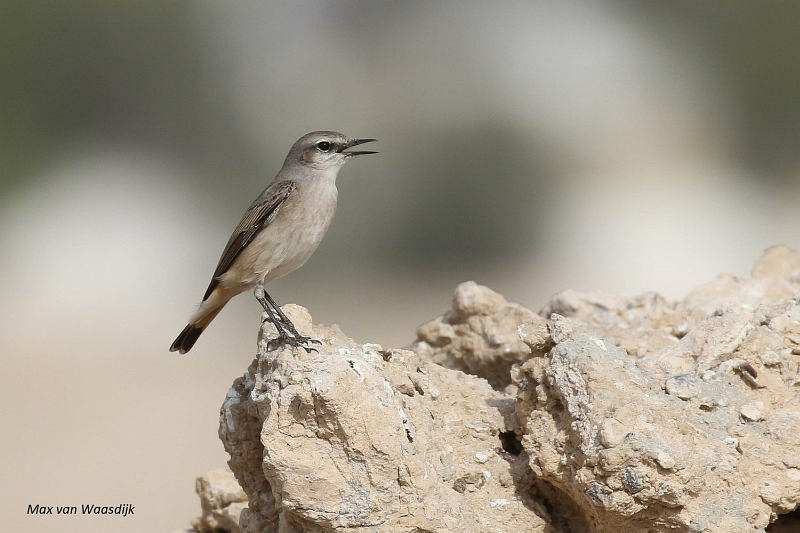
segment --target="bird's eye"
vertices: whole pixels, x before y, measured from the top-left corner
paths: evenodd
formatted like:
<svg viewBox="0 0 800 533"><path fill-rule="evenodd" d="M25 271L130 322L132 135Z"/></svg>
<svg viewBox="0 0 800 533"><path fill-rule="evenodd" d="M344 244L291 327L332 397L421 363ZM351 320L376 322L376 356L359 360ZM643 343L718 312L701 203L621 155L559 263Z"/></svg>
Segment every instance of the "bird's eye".
<svg viewBox="0 0 800 533"><path fill-rule="evenodd" d="M331 148L331 143L327 141L321 141L316 144L316 147L322 152L328 152Z"/></svg>

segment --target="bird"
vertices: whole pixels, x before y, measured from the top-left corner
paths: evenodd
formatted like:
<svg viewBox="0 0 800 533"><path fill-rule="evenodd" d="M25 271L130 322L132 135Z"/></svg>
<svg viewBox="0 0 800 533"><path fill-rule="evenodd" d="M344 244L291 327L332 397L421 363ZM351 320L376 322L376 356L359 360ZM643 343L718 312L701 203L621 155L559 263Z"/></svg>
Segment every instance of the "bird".
<svg viewBox="0 0 800 533"><path fill-rule="evenodd" d="M356 156L379 153L372 151L353 151L348 149L362 144L377 141L370 138L351 138L335 131L314 131L299 138L290 149L281 169L272 181L247 209L227 242L199 307L169 348L171 352L188 353L203 332L231 298L247 290L251 289L277 331L278 337L270 341L269 345L283 344L303 348L308 352L315 349L310 345L319 341L300 334L265 289L268 283L292 272L306 263L318 246L331 224L337 204L338 193L336 183L337 174L345 163Z"/></svg>

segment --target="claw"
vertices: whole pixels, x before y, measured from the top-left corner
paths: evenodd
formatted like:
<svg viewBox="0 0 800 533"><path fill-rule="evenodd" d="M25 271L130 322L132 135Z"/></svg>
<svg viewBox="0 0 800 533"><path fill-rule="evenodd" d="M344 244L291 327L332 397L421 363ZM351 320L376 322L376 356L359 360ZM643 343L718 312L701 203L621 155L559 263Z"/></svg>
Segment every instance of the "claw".
<svg viewBox="0 0 800 533"><path fill-rule="evenodd" d="M287 340L287 344L288 344L294 347L300 347L304 349L307 353L311 353L313 351L318 353L317 349L307 345L310 343L322 344L319 340L313 339L309 337L303 336L299 336L293 339Z"/></svg>
<svg viewBox="0 0 800 533"><path fill-rule="evenodd" d="M298 335L296 338L297 341L301 343L313 343L321 345L323 343L320 341L306 336Z"/></svg>
<svg viewBox="0 0 800 533"><path fill-rule="evenodd" d="M311 353L313 351L319 353L317 349L307 345L310 343L315 343L321 345L321 341L308 337L300 335L296 337L291 337L287 335L282 335L267 342L267 351L272 351L279 346L284 345L295 347L303 348L307 353Z"/></svg>

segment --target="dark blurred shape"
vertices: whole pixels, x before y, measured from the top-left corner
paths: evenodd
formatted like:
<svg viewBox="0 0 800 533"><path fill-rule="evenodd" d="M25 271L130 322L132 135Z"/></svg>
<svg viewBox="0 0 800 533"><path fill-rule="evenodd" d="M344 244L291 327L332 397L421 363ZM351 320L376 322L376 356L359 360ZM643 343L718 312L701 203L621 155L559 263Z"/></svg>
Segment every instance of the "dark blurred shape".
<svg viewBox="0 0 800 533"><path fill-rule="evenodd" d="M779 180L796 180L796 170L800 165L800 101L798 97L800 78L800 2L750 2L746 0L735 0L723 3L681 0L677 2L625 2L626 6L643 14L646 21L660 29L669 40L689 36L709 57L711 65L722 80L727 91L734 96L739 120L734 136L740 161L761 177Z"/></svg>
<svg viewBox="0 0 800 533"><path fill-rule="evenodd" d="M526 251L536 236L534 221L540 207L547 203L546 182L549 178L545 156L546 144L516 129L493 122L459 126L445 131L429 133L428 138L438 139L435 143L415 147L416 152L406 168L406 186L412 191L402 223L385 228L385 252L401 264L418 265L420 261L446 268L488 260L502 262Z"/></svg>
<svg viewBox="0 0 800 533"><path fill-rule="evenodd" d="M799 508L789 513L780 515L775 521L766 528L767 533L795 533L800 530L800 508Z"/></svg>
<svg viewBox="0 0 800 533"><path fill-rule="evenodd" d="M204 67L203 27L190 3L147 1L128 4L95 0L76 2L28 2L24 0L4 1L0 13L0 70L5 74L0 90L0 155L4 165L0 187L6 190L17 185L56 154L71 147L96 141L139 145L156 152L190 156L196 164L210 163L219 152L226 153L228 166L234 165L243 142L236 142L235 129L228 122L227 99Z"/></svg>
<svg viewBox="0 0 800 533"><path fill-rule="evenodd" d="M499 432L499 437L503 450L513 455L519 455L524 449L519 438L513 430Z"/></svg>

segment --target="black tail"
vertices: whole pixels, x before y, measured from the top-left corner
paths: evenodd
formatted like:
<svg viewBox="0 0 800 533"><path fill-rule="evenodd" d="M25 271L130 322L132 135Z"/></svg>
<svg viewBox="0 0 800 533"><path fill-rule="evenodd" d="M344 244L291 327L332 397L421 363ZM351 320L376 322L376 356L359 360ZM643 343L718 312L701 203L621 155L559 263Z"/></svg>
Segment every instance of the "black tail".
<svg viewBox="0 0 800 533"><path fill-rule="evenodd" d="M178 351L182 354L187 353L195 343L205 328L203 327L197 326L190 323L185 327L172 344L170 348L170 352Z"/></svg>

